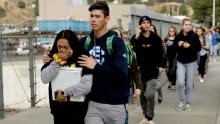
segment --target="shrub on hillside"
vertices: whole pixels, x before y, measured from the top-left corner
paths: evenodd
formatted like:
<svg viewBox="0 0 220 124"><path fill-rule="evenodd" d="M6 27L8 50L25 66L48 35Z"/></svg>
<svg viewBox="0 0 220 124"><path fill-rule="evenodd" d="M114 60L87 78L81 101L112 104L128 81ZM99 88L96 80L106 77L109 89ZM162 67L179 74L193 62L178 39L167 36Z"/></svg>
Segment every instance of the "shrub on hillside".
<svg viewBox="0 0 220 124"><path fill-rule="evenodd" d="M4 9L0 7L0 18L7 16L6 15L5 10Z"/></svg>
<svg viewBox="0 0 220 124"><path fill-rule="evenodd" d="M26 6L25 2L23 1L19 1L17 6L21 9L24 9Z"/></svg>

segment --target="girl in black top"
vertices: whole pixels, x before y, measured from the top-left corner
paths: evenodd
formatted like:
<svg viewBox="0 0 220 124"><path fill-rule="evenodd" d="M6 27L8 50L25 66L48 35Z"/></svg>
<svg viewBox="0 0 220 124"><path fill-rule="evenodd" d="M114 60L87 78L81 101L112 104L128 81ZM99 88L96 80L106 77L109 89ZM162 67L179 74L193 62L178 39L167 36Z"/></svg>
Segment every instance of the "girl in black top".
<svg viewBox="0 0 220 124"><path fill-rule="evenodd" d="M177 34L176 28L173 26L172 25L169 29L168 33L165 39L164 40L164 48L166 63L166 73L168 78L169 84L168 86L169 90L174 91L177 89L175 88L176 82L176 54L174 50L174 46L173 43L175 38Z"/></svg>

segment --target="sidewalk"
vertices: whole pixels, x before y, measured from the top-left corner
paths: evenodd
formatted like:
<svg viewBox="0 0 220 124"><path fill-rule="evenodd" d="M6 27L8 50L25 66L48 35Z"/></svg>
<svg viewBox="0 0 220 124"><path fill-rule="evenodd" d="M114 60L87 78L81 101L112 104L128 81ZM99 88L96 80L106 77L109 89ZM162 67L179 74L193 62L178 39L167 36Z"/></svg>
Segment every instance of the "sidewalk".
<svg viewBox="0 0 220 124"><path fill-rule="evenodd" d="M178 103L178 91L172 92L168 91L166 84L163 88L163 102L160 104L158 104L157 99L157 94L156 97L155 119L155 124L220 124L220 116L219 112L220 98L220 81L219 83L220 77L220 60L218 57L217 63L210 62L209 71L207 78L205 79L205 83L199 83L199 78L196 74L195 81L195 85L193 98L192 111L188 112L184 111L182 112L174 111ZM7 116L4 120L0 120L0 124L53 124L52 117L49 112L49 108L31 108L27 110L11 116ZM129 105L129 124L137 124L143 118L142 111L140 105L136 104L131 104L133 105Z"/></svg>
<svg viewBox="0 0 220 124"><path fill-rule="evenodd" d="M200 83L199 81L199 77L200 76L196 75L195 80L195 85L193 97L192 110L191 112L185 112L187 111L179 112L174 109L177 107L178 101L178 90L174 92L169 92L166 84L163 88L163 102L160 104L158 104L157 99L157 94L156 96L155 119L155 124L220 124L220 117L219 112L220 112L219 108L220 102L220 69L220 59L218 59L217 63L210 62L208 75L205 79L205 83ZM138 124L138 123L143 117L141 114L141 109L139 106L134 109L130 110L130 121L129 119L130 124Z"/></svg>

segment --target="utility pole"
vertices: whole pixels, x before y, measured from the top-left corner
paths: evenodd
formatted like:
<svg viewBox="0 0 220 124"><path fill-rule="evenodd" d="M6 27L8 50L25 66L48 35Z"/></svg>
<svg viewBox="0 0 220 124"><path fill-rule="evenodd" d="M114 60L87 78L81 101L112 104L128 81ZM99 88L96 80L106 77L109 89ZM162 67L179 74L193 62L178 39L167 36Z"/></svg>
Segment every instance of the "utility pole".
<svg viewBox="0 0 220 124"><path fill-rule="evenodd" d="M212 25L214 28L215 24L215 0L213 0L213 16Z"/></svg>
<svg viewBox="0 0 220 124"><path fill-rule="evenodd" d="M3 55L2 57L3 53L2 55L3 51L3 42L2 44L3 40L2 35L3 27L1 23L0 24L0 119L3 119L4 117L4 101L3 86L3 75L2 71L3 67L2 69L3 63L2 65L3 59Z"/></svg>

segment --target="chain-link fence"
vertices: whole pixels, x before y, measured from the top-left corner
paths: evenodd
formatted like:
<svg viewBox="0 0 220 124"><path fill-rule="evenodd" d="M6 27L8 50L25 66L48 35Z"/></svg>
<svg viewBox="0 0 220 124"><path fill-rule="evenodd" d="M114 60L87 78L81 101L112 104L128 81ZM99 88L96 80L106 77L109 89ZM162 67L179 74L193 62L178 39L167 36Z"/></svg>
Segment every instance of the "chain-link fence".
<svg viewBox="0 0 220 124"><path fill-rule="evenodd" d="M30 25L28 30L12 31L6 31L0 30L1 37L0 38L1 45L0 58L2 64L0 64L2 71L2 80L0 83L0 90L2 97L0 97L0 107L1 105L0 112L4 113L4 109L11 108L23 109L35 106L41 106L48 105L48 85L42 83L40 77L40 69L43 64L42 59L43 54L52 47L52 42L56 34L55 32L49 31L51 32L41 31L33 31Z"/></svg>
<svg viewBox="0 0 220 124"><path fill-rule="evenodd" d="M0 118L4 118L4 109L12 108L15 109L25 109L30 107L39 106L48 106L48 85L42 83L40 78L41 68L43 64L42 58L44 53L52 48L53 42L58 31L46 30L33 30L31 20L28 24L28 29L24 30L7 30L2 29L4 28L0 23ZM79 37L88 34L88 31L74 31Z"/></svg>

